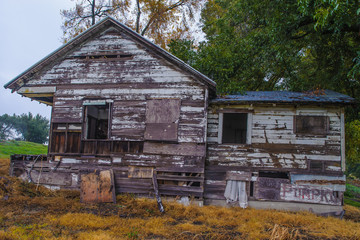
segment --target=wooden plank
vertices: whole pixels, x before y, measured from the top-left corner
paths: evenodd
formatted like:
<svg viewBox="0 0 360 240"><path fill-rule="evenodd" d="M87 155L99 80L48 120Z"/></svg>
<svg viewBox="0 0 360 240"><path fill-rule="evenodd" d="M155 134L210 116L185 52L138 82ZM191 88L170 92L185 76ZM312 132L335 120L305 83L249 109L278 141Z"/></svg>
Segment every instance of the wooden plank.
<svg viewBox="0 0 360 240"><path fill-rule="evenodd" d="M128 177L131 178L153 178L154 173L154 168L150 167L145 167L129 166Z"/></svg>
<svg viewBox="0 0 360 240"><path fill-rule="evenodd" d="M97 202L98 196L98 176L94 173L90 173L92 174L86 174L81 175L80 194L80 201L84 203L90 202L88 203Z"/></svg>
<svg viewBox="0 0 360 240"><path fill-rule="evenodd" d="M37 183L49 185L66 186L70 186L71 184L72 179L70 173L50 172L31 171L31 178L35 184L36 183Z"/></svg>
<svg viewBox="0 0 360 240"><path fill-rule="evenodd" d="M145 142L144 145L144 153L155 154L179 155L188 156L196 156L205 157L206 153L206 150L205 145L199 145L195 143L188 143L170 144L166 144L149 142Z"/></svg>
<svg viewBox="0 0 360 240"><path fill-rule="evenodd" d="M146 108L146 123L174 123L179 120L180 114L180 105L181 101L178 99L156 99L152 100L148 100Z"/></svg>
<svg viewBox="0 0 360 240"><path fill-rule="evenodd" d="M280 193L282 184L286 184L290 183L290 179L273 178L259 177L256 183L255 184L255 197L256 199L275 200L281 200Z"/></svg>
<svg viewBox="0 0 360 240"><path fill-rule="evenodd" d="M95 171L94 173L82 174L81 173L80 196L81 202L88 203L116 202L116 198L114 198L115 194L112 192L115 191L113 176L113 172L109 170L104 170L102 171Z"/></svg>
<svg viewBox="0 0 360 240"><path fill-rule="evenodd" d="M344 171L345 173L346 168L346 164L345 147L345 118L344 109L341 109L340 125L341 127L341 144L340 142L341 148L341 165L342 171Z"/></svg>
<svg viewBox="0 0 360 240"><path fill-rule="evenodd" d="M331 188L315 186L303 185L289 184L281 183L281 190L280 199L286 201L292 201L310 203L327 204L332 205L336 205L341 206L342 204L343 194L338 192L336 195Z"/></svg>
<svg viewBox="0 0 360 240"><path fill-rule="evenodd" d="M157 175L156 171L153 171L153 175L152 179L154 191L158 206L160 212L163 213L165 212L161 199L159 192L157 180Z"/></svg>
<svg viewBox="0 0 360 240"><path fill-rule="evenodd" d="M226 174L226 180L230 180L243 181L250 181L252 176L252 174L251 172L239 171L227 171Z"/></svg>
<svg viewBox="0 0 360 240"><path fill-rule="evenodd" d="M159 180L163 180L178 181L191 181L196 182L203 181L203 177L184 176L174 175L157 175L157 179Z"/></svg>
<svg viewBox="0 0 360 240"><path fill-rule="evenodd" d="M219 113L219 119L218 132L218 136L217 143L221 144L222 143L223 129L223 123L224 115L223 113Z"/></svg>
<svg viewBox="0 0 360 240"><path fill-rule="evenodd" d="M114 200L114 196L113 192L115 188L114 187L112 184L113 183L112 178L113 180L112 171L108 170L104 170L106 171L100 171L99 178L98 188L99 193L98 197L97 202L114 202L116 201L116 197Z"/></svg>
<svg viewBox="0 0 360 240"><path fill-rule="evenodd" d="M173 141L177 141L178 137L178 123L147 123L145 132L144 139L149 140L154 140Z"/></svg>

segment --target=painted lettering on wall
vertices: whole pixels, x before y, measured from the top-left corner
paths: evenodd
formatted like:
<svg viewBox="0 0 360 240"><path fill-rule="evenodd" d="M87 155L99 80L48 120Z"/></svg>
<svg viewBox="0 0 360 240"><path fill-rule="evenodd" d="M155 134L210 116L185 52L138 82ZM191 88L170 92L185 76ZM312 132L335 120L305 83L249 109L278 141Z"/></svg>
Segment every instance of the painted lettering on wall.
<svg viewBox="0 0 360 240"><path fill-rule="evenodd" d="M296 201L310 203L315 203L335 205L341 205L343 196L342 192L333 191L332 189L324 187L317 187L305 185L285 184L281 184L280 199L287 201Z"/></svg>

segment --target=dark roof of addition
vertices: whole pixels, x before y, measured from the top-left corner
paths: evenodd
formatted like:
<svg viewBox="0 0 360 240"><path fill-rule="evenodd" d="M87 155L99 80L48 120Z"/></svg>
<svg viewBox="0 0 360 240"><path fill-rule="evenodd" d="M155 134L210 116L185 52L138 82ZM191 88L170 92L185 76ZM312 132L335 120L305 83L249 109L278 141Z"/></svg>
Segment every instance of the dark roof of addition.
<svg viewBox="0 0 360 240"><path fill-rule="evenodd" d="M215 98L211 103L224 103L228 104L249 103L277 103L294 104L298 103L305 104L350 104L355 102L355 99L343 94L329 90L316 90L318 91L301 92L279 91L248 91L243 94L229 95L224 96Z"/></svg>
<svg viewBox="0 0 360 240"><path fill-rule="evenodd" d="M136 32L111 17L107 17L102 20L73 39L59 48L54 51L39 61L9 82L3 86L6 88L9 88L15 91L24 83L30 79L34 75L45 67L52 63L88 39L95 34L111 26L115 27L127 34L139 43L148 48L151 49L160 56L172 63L176 65L181 69L191 74L197 79L201 81L211 89L215 91L216 87L216 83L211 79L206 76L181 60L155 44L145 38Z"/></svg>

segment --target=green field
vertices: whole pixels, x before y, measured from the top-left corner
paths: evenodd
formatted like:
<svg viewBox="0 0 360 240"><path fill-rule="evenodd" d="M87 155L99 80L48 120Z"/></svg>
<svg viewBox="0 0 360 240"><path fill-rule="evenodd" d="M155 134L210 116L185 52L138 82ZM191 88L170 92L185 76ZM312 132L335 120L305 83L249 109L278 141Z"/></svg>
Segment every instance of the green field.
<svg viewBox="0 0 360 240"><path fill-rule="evenodd" d="M10 155L17 154L27 154L32 155L43 154L47 154L47 152L48 146L41 144L34 143L30 142L20 141L0 141L0 159L6 159L10 158Z"/></svg>

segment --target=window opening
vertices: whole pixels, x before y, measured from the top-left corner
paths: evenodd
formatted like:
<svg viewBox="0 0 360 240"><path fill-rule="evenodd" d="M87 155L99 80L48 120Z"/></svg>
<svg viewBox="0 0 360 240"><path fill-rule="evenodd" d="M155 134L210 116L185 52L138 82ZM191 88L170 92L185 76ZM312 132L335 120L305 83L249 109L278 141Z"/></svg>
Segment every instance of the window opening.
<svg viewBox="0 0 360 240"><path fill-rule="evenodd" d="M249 195L250 197L254 197L254 183L252 180L250 183L250 194Z"/></svg>
<svg viewBox="0 0 360 240"><path fill-rule="evenodd" d="M85 119L86 125L86 139L108 139L109 117L109 103L104 103L106 104L98 105L90 105L86 106L86 121Z"/></svg>
<svg viewBox="0 0 360 240"><path fill-rule="evenodd" d="M247 140L247 124L248 114L246 113L223 113L223 124L222 139L222 143L233 143L246 144Z"/></svg>
<svg viewBox="0 0 360 240"><path fill-rule="evenodd" d="M284 172L279 172L263 171L259 171L259 177L274 178L290 179L289 178L288 173Z"/></svg>

